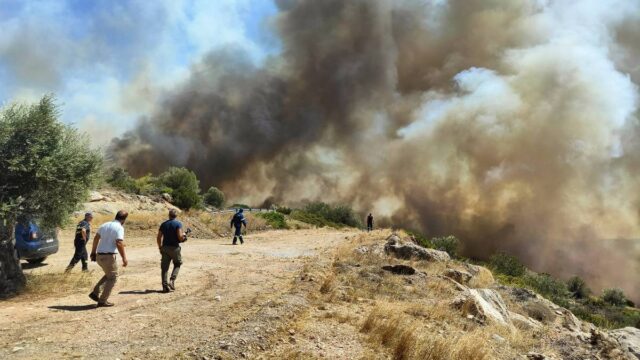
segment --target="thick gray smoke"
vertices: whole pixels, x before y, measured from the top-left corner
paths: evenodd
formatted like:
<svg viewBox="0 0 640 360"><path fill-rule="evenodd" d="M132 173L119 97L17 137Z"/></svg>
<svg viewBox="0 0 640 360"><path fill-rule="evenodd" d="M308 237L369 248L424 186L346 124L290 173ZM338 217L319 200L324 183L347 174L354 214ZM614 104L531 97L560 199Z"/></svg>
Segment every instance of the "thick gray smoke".
<svg viewBox="0 0 640 360"><path fill-rule="evenodd" d="M563 276L577 274L588 277L595 287L619 286L640 300L640 255L639 235L640 185L640 132L638 103L640 76L640 0L600 1L503 0L481 1L455 0L324 0L282 0L275 25L282 42L282 53L257 69L237 48L214 51L194 67L190 80L165 97L155 113L142 121L134 131L113 141L114 158L135 174L160 171L173 164L193 168L206 185L220 185L231 197L257 203L271 196L284 203L310 199L350 203L362 211L372 211L398 225L419 227L430 235L455 234L464 240L467 255L482 257L500 249L518 254L533 268Z"/></svg>

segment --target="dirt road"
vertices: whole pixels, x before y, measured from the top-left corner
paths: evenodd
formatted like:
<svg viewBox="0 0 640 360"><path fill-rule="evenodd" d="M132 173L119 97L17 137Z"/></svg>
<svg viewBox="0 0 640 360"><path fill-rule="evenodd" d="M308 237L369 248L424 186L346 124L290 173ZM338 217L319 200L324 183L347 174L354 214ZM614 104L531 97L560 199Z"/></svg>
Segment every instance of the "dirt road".
<svg viewBox="0 0 640 360"><path fill-rule="evenodd" d="M111 300L116 307L96 309L94 303L87 297L90 287L49 297L24 296L0 303L0 358L30 359L59 358L114 359L249 357L269 345L270 335L277 333L303 299L296 297L294 285L306 266L328 261L334 248L352 232L332 230L301 230L297 231L275 231L246 236L245 246L231 246L228 239L189 240L183 248L184 263L173 294L161 294L158 250L151 238L127 238L129 265L122 273ZM69 235L62 235L60 252L46 260L47 265L25 271L42 273L63 271L73 251ZM96 264L90 263L93 283L102 275Z"/></svg>

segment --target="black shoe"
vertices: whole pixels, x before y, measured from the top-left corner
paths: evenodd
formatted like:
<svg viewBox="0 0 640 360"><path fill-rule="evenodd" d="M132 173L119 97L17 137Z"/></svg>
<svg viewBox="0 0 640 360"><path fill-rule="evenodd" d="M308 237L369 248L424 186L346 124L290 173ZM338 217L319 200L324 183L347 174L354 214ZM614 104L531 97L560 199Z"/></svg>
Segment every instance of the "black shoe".
<svg viewBox="0 0 640 360"><path fill-rule="evenodd" d="M94 301L99 303L99 299L98 295L97 295L92 292L88 296Z"/></svg>
<svg viewBox="0 0 640 360"><path fill-rule="evenodd" d="M114 304L107 301L103 302L98 302L97 307L113 307L114 305Z"/></svg>
<svg viewBox="0 0 640 360"><path fill-rule="evenodd" d="M168 285L168 287L171 291L175 291L175 280L173 279L171 279Z"/></svg>
<svg viewBox="0 0 640 360"><path fill-rule="evenodd" d="M88 268L84 268L83 270L82 268L82 272L86 272L84 273L89 272L89 269Z"/></svg>
<svg viewBox="0 0 640 360"><path fill-rule="evenodd" d="M241 238L240 240L240 244L244 244L244 242Z"/></svg>
<svg viewBox="0 0 640 360"><path fill-rule="evenodd" d="M163 286L162 293L170 293L171 291L169 287L167 286Z"/></svg>

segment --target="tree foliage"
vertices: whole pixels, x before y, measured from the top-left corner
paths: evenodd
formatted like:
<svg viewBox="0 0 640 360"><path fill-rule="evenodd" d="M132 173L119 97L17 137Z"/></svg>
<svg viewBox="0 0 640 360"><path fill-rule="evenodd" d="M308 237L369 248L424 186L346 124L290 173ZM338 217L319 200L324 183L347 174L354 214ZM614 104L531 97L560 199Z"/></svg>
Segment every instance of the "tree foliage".
<svg viewBox="0 0 640 360"><path fill-rule="evenodd" d="M203 198L206 204L216 208L220 208L224 205L225 199L224 193L216 187L210 187L204 195Z"/></svg>
<svg viewBox="0 0 640 360"><path fill-rule="evenodd" d="M86 196L89 189L97 183L101 174L102 159L99 152L90 148L89 139L72 127L58 121L59 111L52 96L44 96L39 103L30 105L16 104L6 107L0 114L0 216L5 219L14 219L23 214L39 218L43 226L61 226L69 215Z"/></svg>
<svg viewBox="0 0 640 360"><path fill-rule="evenodd" d="M199 181L196 176L195 173L185 168L172 167L158 176L159 183L167 187L175 205L183 209L187 209L196 208L201 206L202 199L200 195Z"/></svg>

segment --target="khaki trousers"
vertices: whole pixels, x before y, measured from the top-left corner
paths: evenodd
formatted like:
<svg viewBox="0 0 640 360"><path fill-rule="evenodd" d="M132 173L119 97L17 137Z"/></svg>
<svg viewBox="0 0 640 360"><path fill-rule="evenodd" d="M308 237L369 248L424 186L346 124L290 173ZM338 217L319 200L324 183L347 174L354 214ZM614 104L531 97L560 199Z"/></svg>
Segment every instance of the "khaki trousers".
<svg viewBox="0 0 640 360"><path fill-rule="evenodd" d="M94 287L93 293L100 298L99 302L103 303L107 301L117 281L118 275L118 268L116 255L105 255L97 254L97 264L101 267L105 274ZM102 292L100 292L100 287L103 287Z"/></svg>

